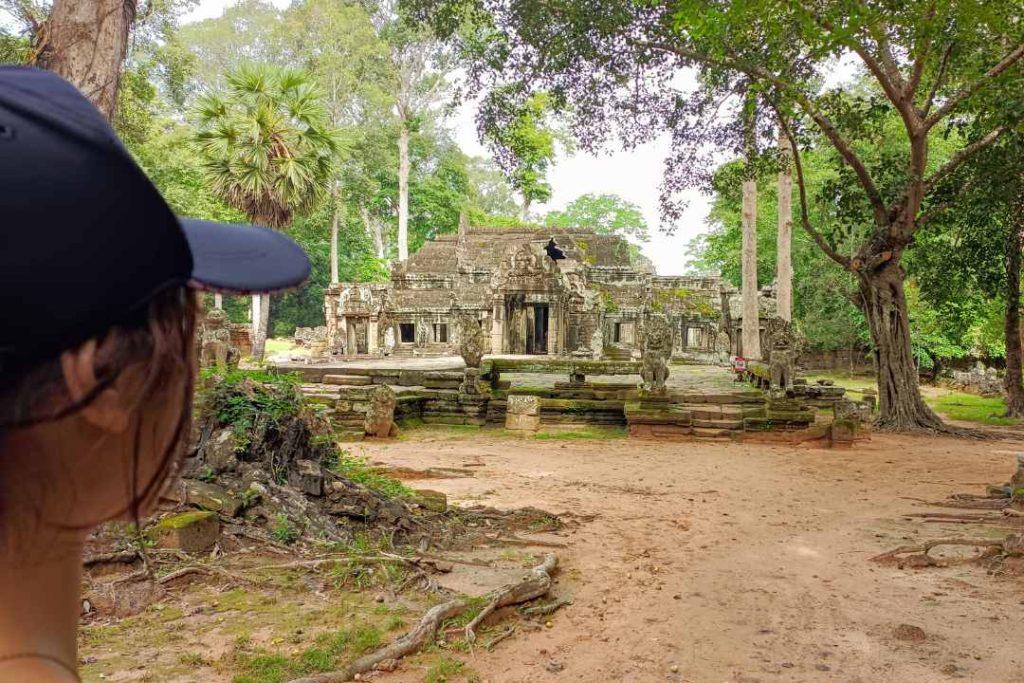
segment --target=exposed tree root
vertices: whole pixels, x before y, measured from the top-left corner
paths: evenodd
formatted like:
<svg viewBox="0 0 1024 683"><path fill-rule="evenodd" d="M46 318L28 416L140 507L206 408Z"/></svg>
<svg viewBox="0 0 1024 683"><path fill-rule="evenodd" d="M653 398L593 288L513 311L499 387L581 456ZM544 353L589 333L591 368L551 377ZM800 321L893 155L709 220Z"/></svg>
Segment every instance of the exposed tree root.
<svg viewBox="0 0 1024 683"><path fill-rule="evenodd" d="M530 601L547 594L552 582L551 573L556 568L558 559L554 553L546 555L542 563L532 569L530 575L523 580L498 592L491 601L465 628L465 637L468 642L473 643L476 637L476 629L484 620L488 616L497 609Z"/></svg>
<svg viewBox="0 0 1024 683"><path fill-rule="evenodd" d="M179 578L193 574L199 573L216 575L242 583L255 584L259 583L258 581L226 570L218 567L203 565L190 565L171 572L159 578L156 583L162 584L166 584L174 581Z"/></svg>
<svg viewBox="0 0 1024 683"><path fill-rule="evenodd" d="M97 564L127 563L132 563L141 558L138 550L134 550L121 551L97 554L84 558L83 562L83 566L90 567Z"/></svg>
<svg viewBox="0 0 1024 683"><path fill-rule="evenodd" d="M902 499L926 504L930 506L960 509L976 509L983 510L988 509L997 510L1007 507L1010 503L1009 498L994 498L987 496L973 496L969 494L956 494L945 501L931 501L919 498L911 497L902 497Z"/></svg>
<svg viewBox="0 0 1024 683"><path fill-rule="evenodd" d="M413 629L390 644L358 659L344 669L292 680L291 683L340 683L352 680L356 675L369 671L386 660L397 660L419 651L434 638L441 624L464 613L472 604L460 598L437 605L428 610ZM499 607L517 604L543 596L549 590L551 583L551 573L557 565L557 556L548 553L541 565L536 567L521 581L499 591L489 605L466 628L467 638L476 634L470 628L475 628L486 615Z"/></svg>
<svg viewBox="0 0 1024 683"><path fill-rule="evenodd" d="M526 608L521 608L520 613L528 617L546 616L551 614L561 608L572 604L572 600L568 599L558 599L550 603Z"/></svg>
<svg viewBox="0 0 1024 683"><path fill-rule="evenodd" d="M973 561L1005 552L1008 541L1014 537L1010 536L1007 540L1001 541L986 539L948 538L937 539L918 545L902 546L871 558L875 562L894 562L900 564L910 564L914 566L942 566L949 563L933 557L930 553L935 548L943 546L965 546L986 549L974 557L964 561Z"/></svg>
<svg viewBox="0 0 1024 683"><path fill-rule="evenodd" d="M517 632L517 627L511 624L508 628L488 641L484 646L488 651L492 650L497 644L512 636L513 634Z"/></svg>

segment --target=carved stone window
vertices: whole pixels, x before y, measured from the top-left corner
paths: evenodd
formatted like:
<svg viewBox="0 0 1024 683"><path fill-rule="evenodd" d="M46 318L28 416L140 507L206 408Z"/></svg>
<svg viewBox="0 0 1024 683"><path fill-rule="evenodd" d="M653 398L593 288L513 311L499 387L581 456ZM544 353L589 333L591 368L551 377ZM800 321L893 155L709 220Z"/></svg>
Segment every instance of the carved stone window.
<svg viewBox="0 0 1024 683"><path fill-rule="evenodd" d="M403 343L413 343L415 340L415 323L399 323L399 329L400 341Z"/></svg>

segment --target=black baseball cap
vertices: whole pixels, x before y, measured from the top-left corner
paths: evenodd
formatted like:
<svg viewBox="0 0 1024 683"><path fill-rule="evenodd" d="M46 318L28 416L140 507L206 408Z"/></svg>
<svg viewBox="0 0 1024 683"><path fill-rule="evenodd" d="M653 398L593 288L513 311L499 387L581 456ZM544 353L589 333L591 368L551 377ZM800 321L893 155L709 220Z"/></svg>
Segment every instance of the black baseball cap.
<svg viewBox="0 0 1024 683"><path fill-rule="evenodd" d="M139 311L154 295L168 287L181 286L238 294L268 293L298 286L308 277L311 268L305 252L288 237L264 227L220 224L176 216L119 140L106 119L75 87L53 73L29 67L0 66L0 372L6 361L45 358L83 342Z"/></svg>

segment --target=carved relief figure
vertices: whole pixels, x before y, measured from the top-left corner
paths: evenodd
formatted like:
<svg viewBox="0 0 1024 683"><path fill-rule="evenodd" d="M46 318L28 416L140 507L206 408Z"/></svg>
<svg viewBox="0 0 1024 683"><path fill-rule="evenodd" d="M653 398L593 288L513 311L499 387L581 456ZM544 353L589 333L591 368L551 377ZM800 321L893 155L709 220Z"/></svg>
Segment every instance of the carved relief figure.
<svg viewBox="0 0 1024 683"><path fill-rule="evenodd" d="M220 309L213 308L206 314L203 324L200 358L200 366L204 368L216 368L223 371L237 365L239 355L238 350L231 345L231 335L229 323L226 312Z"/></svg>
<svg viewBox="0 0 1024 683"><path fill-rule="evenodd" d="M654 393L664 393L666 389L666 383L669 373L668 363L672 352L672 330L666 317L660 314L649 314L644 318L641 330L641 374L644 390Z"/></svg>
<svg viewBox="0 0 1024 683"><path fill-rule="evenodd" d="M767 324L768 358L770 377L770 388L773 393L782 394L792 389L795 376L795 364L798 351L798 339L791 323L777 316L769 319Z"/></svg>
<svg viewBox="0 0 1024 683"><path fill-rule="evenodd" d="M468 368L479 368L484 352L486 341L484 332L478 320L473 316L466 314L460 314L457 319L457 326L459 338L459 352Z"/></svg>

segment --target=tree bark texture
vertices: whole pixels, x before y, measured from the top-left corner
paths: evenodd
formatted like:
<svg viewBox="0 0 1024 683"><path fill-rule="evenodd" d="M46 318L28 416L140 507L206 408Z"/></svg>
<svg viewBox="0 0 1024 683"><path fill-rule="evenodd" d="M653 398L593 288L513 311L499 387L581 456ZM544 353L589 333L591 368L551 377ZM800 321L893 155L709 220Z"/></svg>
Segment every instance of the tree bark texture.
<svg viewBox="0 0 1024 683"><path fill-rule="evenodd" d="M372 217L368 208L364 205L360 205L359 209L366 233L372 240L374 244L375 254L378 259L384 259L386 254L383 230L381 223Z"/></svg>
<svg viewBox="0 0 1024 683"><path fill-rule="evenodd" d="M747 359L757 359L761 358L760 339L760 324L758 298L757 267L756 203L757 188L755 180L744 180L742 188L742 227L743 231L742 246L742 356Z"/></svg>
<svg viewBox="0 0 1024 683"><path fill-rule="evenodd" d="M779 141L780 160L782 165L778 178L777 275L777 304L778 316L787 321L792 321L792 292L793 280L792 257L792 197L791 152L788 139L780 130Z"/></svg>
<svg viewBox="0 0 1024 683"><path fill-rule="evenodd" d="M59 74L82 91L108 119L112 118L116 109L123 63L126 56L129 34L136 15L136 0L55 0L49 17L39 39L37 65Z"/></svg>
<svg viewBox="0 0 1024 683"><path fill-rule="evenodd" d="M1024 229L1024 201L1018 203L1017 209L1007 232L1005 260L1006 268L1005 299L1005 346L1006 370L1004 378L1004 385L1006 393L1007 417L1024 417L1024 371L1022 371L1022 359L1020 315L1022 233Z"/></svg>
<svg viewBox="0 0 1024 683"><path fill-rule="evenodd" d="M398 260L403 263L408 257L408 215L409 207L408 188L410 167L409 154L409 132L407 122L402 121L399 140L399 185L398 228Z"/></svg>
<svg viewBox="0 0 1024 683"><path fill-rule="evenodd" d="M891 258L875 269L856 271L862 302L862 307L875 347L879 397L879 410L878 427L892 431L941 430L945 428L941 420L925 403L920 394L917 369L913 358L904 284L905 274L897 258Z"/></svg>

